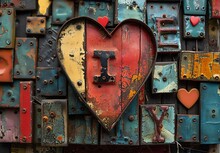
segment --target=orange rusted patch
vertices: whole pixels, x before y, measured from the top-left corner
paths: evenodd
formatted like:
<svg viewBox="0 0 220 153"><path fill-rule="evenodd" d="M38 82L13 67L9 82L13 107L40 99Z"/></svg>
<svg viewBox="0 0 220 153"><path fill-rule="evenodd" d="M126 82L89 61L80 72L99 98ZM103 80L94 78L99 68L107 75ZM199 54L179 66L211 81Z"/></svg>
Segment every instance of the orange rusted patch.
<svg viewBox="0 0 220 153"><path fill-rule="evenodd" d="M57 139L60 143L61 142L63 141L63 137L62 136L58 136Z"/></svg>

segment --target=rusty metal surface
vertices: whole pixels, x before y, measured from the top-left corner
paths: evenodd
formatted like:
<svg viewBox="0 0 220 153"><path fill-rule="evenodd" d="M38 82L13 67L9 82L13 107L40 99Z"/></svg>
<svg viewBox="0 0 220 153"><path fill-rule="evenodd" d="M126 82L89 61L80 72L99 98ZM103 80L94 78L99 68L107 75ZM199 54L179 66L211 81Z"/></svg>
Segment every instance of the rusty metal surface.
<svg viewBox="0 0 220 153"><path fill-rule="evenodd" d="M14 54L13 50L9 49L10 50L5 49L1 49L0 52L0 82L13 82L13 62Z"/></svg>
<svg viewBox="0 0 220 153"><path fill-rule="evenodd" d="M220 18L220 1L218 0L211 0L212 12L212 17L215 18Z"/></svg>
<svg viewBox="0 0 220 153"><path fill-rule="evenodd" d="M176 140L180 142L199 142L199 115L193 115L181 114L177 114L177 127Z"/></svg>
<svg viewBox="0 0 220 153"><path fill-rule="evenodd" d="M180 64L180 79L187 80L206 81L214 81L218 82L220 81L219 77L220 79L220 66L219 61L220 53L216 52L198 52L188 51L184 51L181 53Z"/></svg>
<svg viewBox="0 0 220 153"><path fill-rule="evenodd" d="M62 27L58 39L58 56L62 66L70 80L77 90L83 99L86 98L85 102L97 117L104 128L111 130L122 113L134 97L148 76L154 63L156 55L156 47L155 40L151 37L153 34L147 26L138 20L127 20L118 25L114 31L110 34L99 24L93 20L83 17L85 18L77 18L69 21ZM84 36L81 32L82 38L80 44L86 43L86 55L81 53L82 57L79 59L74 57L74 53L78 54L84 49L83 47L73 51L68 49L71 45L66 45L71 41L73 46L79 40L71 39L75 34L66 34L64 31L70 27L74 27L73 30L82 30L85 28L87 32ZM83 81L86 78L86 94L77 89L77 86L83 85L74 79L72 71L70 67L70 63L78 62L85 59L87 60L79 64L79 67L83 66L83 71L85 68L85 78L78 78ZM100 68L101 70L101 77L104 73L108 66L108 74L115 75L115 78L111 76L111 83L94 83L95 76L100 75ZM99 51L104 56L99 58L94 58L95 51ZM109 52L114 52L115 59L109 59ZM106 80L108 76L105 76L101 79ZM107 103L104 101L112 101L112 103ZM103 92L109 94L103 96ZM86 24L82 23L86 20ZM132 47L128 45L132 43ZM101 62L100 66L97 64ZM103 34L105 35L103 40ZM137 38L141 37L141 39Z"/></svg>
<svg viewBox="0 0 220 153"><path fill-rule="evenodd" d="M99 136L99 125L97 121L93 116L89 115L75 115L70 117L69 116L69 120L68 124L69 130L68 134L69 144L92 144L96 145L98 144Z"/></svg>
<svg viewBox="0 0 220 153"><path fill-rule="evenodd" d="M22 81L24 82L20 82L20 142L23 143L32 143L32 134L33 132L32 127L33 123L32 114L32 105L33 87L33 82L31 81Z"/></svg>
<svg viewBox="0 0 220 153"><path fill-rule="evenodd" d="M1 33L0 38L0 48L14 48L15 32L15 10L12 8L0 8L0 23L1 21L0 30L1 28L0 33Z"/></svg>
<svg viewBox="0 0 220 153"><path fill-rule="evenodd" d="M34 120L33 129L34 129L33 132L33 142L39 144L41 143L41 135L42 131L41 118L42 115L41 114L42 110L41 112L41 105L36 103L35 101L32 106L33 106L33 122Z"/></svg>
<svg viewBox="0 0 220 153"><path fill-rule="evenodd" d="M13 7L16 9L14 10L20 11L35 10L36 10L36 0L30 0L32 1L28 0L2 0L0 1L1 7L5 8L3 7L7 7L11 8L9 7Z"/></svg>
<svg viewBox="0 0 220 153"><path fill-rule="evenodd" d="M177 92L178 86L178 80L177 63L175 62L156 62L154 68L153 73L153 77L152 92L155 93L168 93Z"/></svg>
<svg viewBox="0 0 220 153"><path fill-rule="evenodd" d="M46 31L46 18L44 17L37 17L33 16L31 17L27 17L26 22L26 34L31 35L45 35Z"/></svg>
<svg viewBox="0 0 220 153"><path fill-rule="evenodd" d="M155 144L162 143L167 144L174 143L175 139L175 105L162 104L158 104L156 105L141 105L141 134L141 143L142 145L147 144Z"/></svg>
<svg viewBox="0 0 220 153"><path fill-rule="evenodd" d="M46 146L66 146L68 141L67 136L67 100L63 99L53 99L47 100L46 99L42 101L41 109L42 111L42 118L41 116L42 123L41 121L42 127L42 134L41 145Z"/></svg>
<svg viewBox="0 0 220 153"><path fill-rule="evenodd" d="M219 24L218 20L214 19L210 20L209 21L209 27L208 25L209 31L209 51L213 52L220 51L220 47L219 43L220 37L219 33L220 31Z"/></svg>
<svg viewBox="0 0 220 153"><path fill-rule="evenodd" d="M19 142L19 110L17 109L2 109L1 107L0 112L0 142Z"/></svg>
<svg viewBox="0 0 220 153"><path fill-rule="evenodd" d="M37 56L37 39L35 38L23 38L17 37L16 40L15 56L14 67L14 78L19 79L34 79L35 77L36 66Z"/></svg>
<svg viewBox="0 0 220 153"><path fill-rule="evenodd" d="M183 0L184 14L193 15L204 15L206 14L207 6L207 0Z"/></svg>

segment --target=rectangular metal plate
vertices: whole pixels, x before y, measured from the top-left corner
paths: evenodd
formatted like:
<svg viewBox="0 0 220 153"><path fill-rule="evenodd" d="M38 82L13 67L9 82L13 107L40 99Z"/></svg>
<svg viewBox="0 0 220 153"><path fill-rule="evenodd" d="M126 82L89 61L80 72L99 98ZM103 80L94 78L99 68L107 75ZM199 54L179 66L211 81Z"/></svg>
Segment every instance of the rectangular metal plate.
<svg viewBox="0 0 220 153"><path fill-rule="evenodd" d="M37 67L37 73L36 80L37 78L36 85L36 93L37 95L48 96L66 96L66 78L63 72L61 72L61 68L43 67Z"/></svg>
<svg viewBox="0 0 220 153"><path fill-rule="evenodd" d="M200 117L201 115L200 129L201 141L200 139L201 144L216 144L220 143L220 132L219 134L220 128L220 84L218 83L201 83L200 86Z"/></svg>
<svg viewBox="0 0 220 153"><path fill-rule="evenodd" d="M26 18L29 16L31 16L31 12L27 11L28 12L18 12L17 10L16 15L16 23L15 36L18 37L26 37L26 27L25 29L26 25Z"/></svg>
<svg viewBox="0 0 220 153"><path fill-rule="evenodd" d="M68 114L71 115L89 114L90 114L90 112L85 105L82 100L73 88L71 84L69 82L68 85Z"/></svg>
<svg viewBox="0 0 220 153"><path fill-rule="evenodd" d="M201 38L199 39L203 38L204 40L205 36L205 16L194 16L184 15L184 37L187 38ZM198 20L198 23L195 25L191 24L195 22L191 22L194 21L195 21Z"/></svg>
<svg viewBox="0 0 220 153"><path fill-rule="evenodd" d="M27 81L25 82L20 82L20 143L32 143L32 131L33 133L32 126L32 105L33 87L33 82L31 81Z"/></svg>
<svg viewBox="0 0 220 153"><path fill-rule="evenodd" d="M0 112L0 142L19 142L19 114L18 109L2 109L1 107Z"/></svg>
<svg viewBox="0 0 220 153"><path fill-rule="evenodd" d="M149 144L155 144L162 143L167 144L174 143L175 139L175 105L171 104L158 104L156 105L141 105L141 133L140 131L141 137L141 143L142 145Z"/></svg>
<svg viewBox="0 0 220 153"><path fill-rule="evenodd" d="M130 104L123 114L120 119L117 123L114 129L110 131L110 133L105 130L102 127L101 134L101 145L139 145L139 103L138 94Z"/></svg>
<svg viewBox="0 0 220 153"><path fill-rule="evenodd" d="M21 105L19 104L20 100L20 81L15 81L11 84L1 84L0 87L0 107L4 107L17 108Z"/></svg>
<svg viewBox="0 0 220 153"><path fill-rule="evenodd" d="M59 30L58 27L53 26L52 27L50 23L47 23L47 31L45 36L39 38L39 44L42 44L39 46L38 61L38 67L57 67L58 65L58 60L56 50L56 39L58 31Z"/></svg>
<svg viewBox="0 0 220 153"><path fill-rule="evenodd" d="M33 115L34 113L33 117L34 121L33 128L34 128L33 135L33 139L34 143L41 143L41 135L42 131L41 120L41 115L42 117L41 112L41 105L36 103L33 103L33 111L34 109Z"/></svg>
<svg viewBox="0 0 220 153"><path fill-rule="evenodd" d="M210 19L209 22L209 27L208 25L209 31L209 51L213 52L217 52L220 51L220 46L219 42L220 38L219 32L220 34L220 22L219 24L218 20L214 19Z"/></svg>
<svg viewBox="0 0 220 153"><path fill-rule="evenodd" d="M87 115L75 115L70 117L69 118L68 126L69 128L68 137L70 145L71 144L98 144L99 125L97 119L94 118L94 117Z"/></svg>
<svg viewBox="0 0 220 153"><path fill-rule="evenodd" d="M211 0L212 10L212 17L215 18L220 18L220 1L218 0Z"/></svg>
<svg viewBox="0 0 220 153"><path fill-rule="evenodd" d="M181 49L180 37L179 24L179 5L176 3L147 3L147 12L148 26L150 27L154 34L158 43L158 47L157 51L160 52L179 52Z"/></svg>
<svg viewBox="0 0 220 153"><path fill-rule="evenodd" d="M52 23L55 24L62 24L69 19L74 17L74 1L70 0L61 0L63 1L57 0L53 0L52 9Z"/></svg>
<svg viewBox="0 0 220 153"><path fill-rule="evenodd" d="M67 100L63 99L46 99L42 101L41 110L42 108L42 136L41 145L46 146L66 146L67 144Z"/></svg>
<svg viewBox="0 0 220 153"><path fill-rule="evenodd" d="M37 15L42 16L49 16L51 5L52 1L50 0L37 0L38 2L38 10Z"/></svg>
<svg viewBox="0 0 220 153"><path fill-rule="evenodd" d="M35 16L31 17L27 17L26 22L26 34L31 35L35 34L38 35L45 35L46 27L46 18L44 17L38 17Z"/></svg>
<svg viewBox="0 0 220 153"><path fill-rule="evenodd" d="M153 87L152 92L155 93L168 93L177 92L178 87L177 66L177 62L157 62L155 65L153 73Z"/></svg>
<svg viewBox="0 0 220 153"><path fill-rule="evenodd" d="M79 16L87 16L96 20L99 18L97 17L102 17L107 16L109 21L107 26L113 26L114 22L113 18L114 14L114 7L115 7L113 2L103 1L97 1L97 2L90 0L92 1L88 0L90 1L81 1L79 4L79 13L78 11Z"/></svg>
<svg viewBox="0 0 220 153"><path fill-rule="evenodd" d="M0 49L0 82L13 82L13 61L14 55L13 50Z"/></svg>
<svg viewBox="0 0 220 153"><path fill-rule="evenodd" d="M140 20L144 22L146 22L146 0L136 0L138 1L130 0L116 0L115 5L116 10L115 15L115 24L117 24L122 21L126 19L132 18Z"/></svg>
<svg viewBox="0 0 220 153"><path fill-rule="evenodd" d="M207 0L183 0L184 14L193 15L206 15L207 4Z"/></svg>
<svg viewBox="0 0 220 153"><path fill-rule="evenodd" d="M16 38L16 40L15 56L14 73L14 78L21 79L34 79L35 77L37 54L37 39L35 38L23 38L20 37Z"/></svg>
<svg viewBox="0 0 220 153"><path fill-rule="evenodd" d="M199 142L199 115L193 115L181 114L177 114L177 127L176 140L180 142Z"/></svg>
<svg viewBox="0 0 220 153"><path fill-rule="evenodd" d="M13 7L16 9L14 10L20 11L35 10L36 8L36 0L30 0L32 1L28 0L1 0L1 7Z"/></svg>
<svg viewBox="0 0 220 153"><path fill-rule="evenodd" d="M207 81L215 81L219 82L220 80L220 66L219 62L220 54L219 52L198 52L188 51L184 51L181 53L180 64L180 79L185 80Z"/></svg>
<svg viewBox="0 0 220 153"><path fill-rule="evenodd" d="M12 8L0 8L0 17L1 27L0 44L0 48L14 48L15 32L15 10Z"/></svg>

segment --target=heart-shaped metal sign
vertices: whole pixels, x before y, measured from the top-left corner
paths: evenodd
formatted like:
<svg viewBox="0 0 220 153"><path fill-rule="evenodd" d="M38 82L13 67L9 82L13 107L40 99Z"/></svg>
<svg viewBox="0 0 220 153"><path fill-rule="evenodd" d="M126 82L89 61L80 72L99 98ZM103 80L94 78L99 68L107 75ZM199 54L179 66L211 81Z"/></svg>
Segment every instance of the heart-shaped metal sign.
<svg viewBox="0 0 220 153"><path fill-rule="evenodd" d="M85 17L68 20L61 28L57 41L57 49L60 62L68 77L83 101L95 115L104 128L110 131L114 126L124 111L135 96L148 77L155 62L156 58L156 42L153 33L147 25L140 21L132 19L123 21L116 27L112 33L107 32L107 30L97 22L95 20Z"/></svg>

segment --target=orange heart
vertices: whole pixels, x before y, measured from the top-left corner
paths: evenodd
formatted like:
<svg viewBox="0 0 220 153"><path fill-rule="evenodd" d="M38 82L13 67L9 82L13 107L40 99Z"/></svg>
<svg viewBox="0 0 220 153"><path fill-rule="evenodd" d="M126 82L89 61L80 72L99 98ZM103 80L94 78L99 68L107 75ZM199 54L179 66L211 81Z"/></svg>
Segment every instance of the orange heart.
<svg viewBox="0 0 220 153"><path fill-rule="evenodd" d="M188 92L186 89L182 88L178 90L177 96L179 100L185 107L189 109L195 104L199 97L199 93L198 89L194 88L192 89Z"/></svg>
<svg viewBox="0 0 220 153"><path fill-rule="evenodd" d="M200 21L200 17L191 16L190 19L191 24L194 26L196 26Z"/></svg>
<svg viewBox="0 0 220 153"><path fill-rule="evenodd" d="M106 27L109 21L109 18L106 16L102 17L98 17L97 22L98 22L104 27Z"/></svg>

